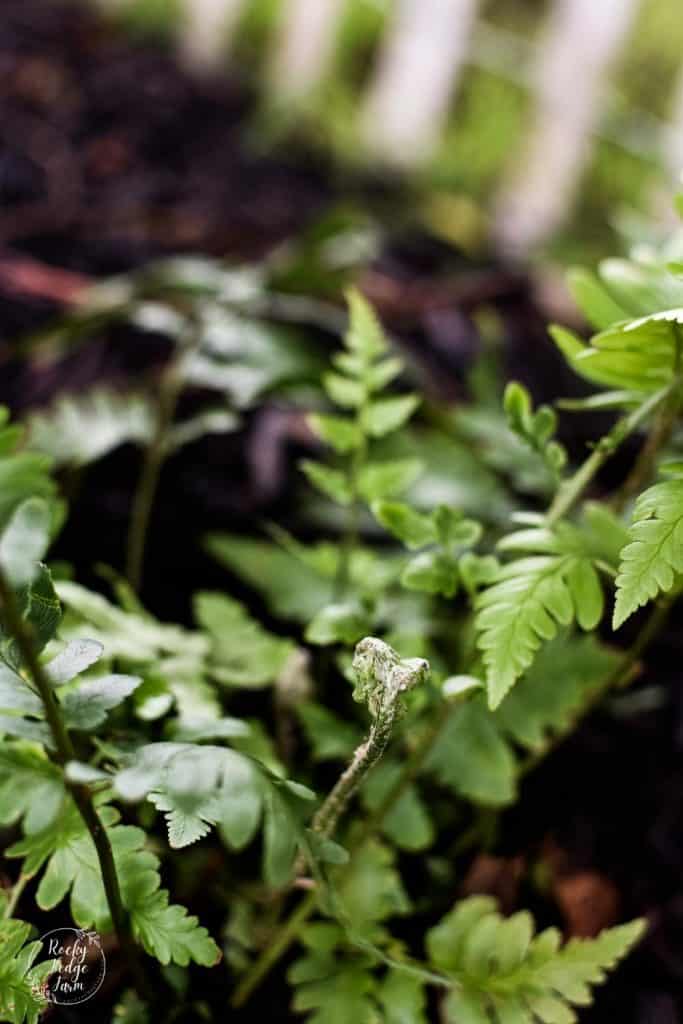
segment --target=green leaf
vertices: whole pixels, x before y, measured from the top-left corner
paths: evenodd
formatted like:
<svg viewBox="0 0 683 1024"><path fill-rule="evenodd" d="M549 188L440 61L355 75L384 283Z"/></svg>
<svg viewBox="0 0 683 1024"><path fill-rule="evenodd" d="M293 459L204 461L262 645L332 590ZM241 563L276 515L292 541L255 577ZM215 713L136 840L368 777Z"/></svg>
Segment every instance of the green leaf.
<svg viewBox="0 0 683 1024"><path fill-rule="evenodd" d="M49 1002L43 992L48 978L55 968L55 960L47 960L34 966L36 959L44 949L41 941L27 942L33 930L30 924L17 920L10 919L0 921L0 948L2 952L0 959L0 1019L16 1024L38 1024L39 1019Z"/></svg>
<svg viewBox="0 0 683 1024"><path fill-rule="evenodd" d="M444 546L453 546L461 548L473 546L479 541L483 533L483 529L480 523L474 520L466 518L460 510L443 505L438 505L434 512L433 516L439 539Z"/></svg>
<svg viewBox="0 0 683 1024"><path fill-rule="evenodd" d="M436 527L432 516L420 512L404 503L379 500L372 503L372 513L380 524L412 550L417 549L436 542L437 538Z"/></svg>
<svg viewBox="0 0 683 1024"><path fill-rule="evenodd" d="M606 329L616 322L628 319L629 314L610 294L594 274L583 268L571 268L567 275L567 283L572 297L591 325L598 330Z"/></svg>
<svg viewBox="0 0 683 1024"><path fill-rule="evenodd" d="M15 509L0 538L0 565L13 586L20 587L29 584L34 577L38 568L37 564L43 557L49 545L51 521L50 507L43 498L29 498Z"/></svg>
<svg viewBox="0 0 683 1024"><path fill-rule="evenodd" d="M146 838L144 831L135 827L118 824L118 813L111 807L99 806L98 813L106 829L113 853L124 905L129 912L133 934L150 954L165 964L172 961L184 966L193 961L206 966L214 965L220 955L218 949L204 928L180 906L169 905L167 891L160 889L159 862L155 855L144 849ZM102 882L98 857L91 837L74 803L68 797L59 817L46 828L26 836L7 850L8 857L25 857L22 872L33 876L46 864L36 895L38 906L45 910L53 909L69 892L72 918L79 927L107 931L111 926L108 906Z"/></svg>
<svg viewBox="0 0 683 1024"><path fill-rule="evenodd" d="M610 293L627 312L628 317L647 316L654 311L683 306L683 282L668 271L666 267L653 261L648 263L622 259L611 258L601 261L599 268L600 277Z"/></svg>
<svg viewBox="0 0 683 1024"><path fill-rule="evenodd" d="M358 640L367 632L368 620L368 613L356 602L350 601L326 605L314 617L306 629L305 636L307 642L318 645L325 645L337 643L352 644Z"/></svg>
<svg viewBox="0 0 683 1024"><path fill-rule="evenodd" d="M43 712L43 704L40 698L33 692L28 683L9 666L0 661L0 710L41 717Z"/></svg>
<svg viewBox="0 0 683 1024"><path fill-rule="evenodd" d="M483 689L484 685L479 678L468 675L456 675L447 677L441 685L441 690L444 697L451 702L461 702L466 698L468 698L478 691Z"/></svg>
<svg viewBox="0 0 683 1024"><path fill-rule="evenodd" d="M213 825L217 825L225 839L236 848L242 847L253 837L261 818L265 782L256 763L235 751L213 746L196 746L190 743L154 743L141 747L129 762L114 777L114 792L123 800L134 802L147 797L166 817L170 845L174 848L181 848L194 842L208 833Z"/></svg>
<svg viewBox="0 0 683 1024"><path fill-rule="evenodd" d="M670 591L683 570L683 478L679 476L654 485L639 496L636 502L628 534L629 542L622 552L616 584L617 589L612 628L617 629L639 608L655 598L658 594Z"/></svg>
<svg viewBox="0 0 683 1024"><path fill-rule="evenodd" d="M334 865L343 865L348 863L349 859L349 853L342 846L330 839L324 837L311 829L307 829L306 833L309 845L313 852L314 857L321 862Z"/></svg>
<svg viewBox="0 0 683 1024"><path fill-rule="evenodd" d="M2 420L0 424L0 530L4 529L15 509L27 498L53 499L55 492L55 486L48 474L51 464L50 458L41 454L25 451L15 452L13 449L20 437L15 427L2 427L7 418L6 410L2 410Z"/></svg>
<svg viewBox="0 0 683 1024"><path fill-rule="evenodd" d="M337 895L346 918L351 921L356 932L372 937L378 923L396 915L406 914L410 908L410 903L395 865L396 853L379 840L370 839L358 849L337 884Z"/></svg>
<svg viewBox="0 0 683 1024"><path fill-rule="evenodd" d="M534 936L534 923L530 914L521 912L505 920L497 911L495 901L488 897L475 896L460 903L436 926L427 933L426 944L430 962L453 977L454 984L445 1003L446 1020L451 1024L569 1024L577 1019L572 1007L590 1005L591 987L604 982L607 970L613 968L643 935L644 922L638 921L602 932L596 939L574 939L559 949L559 933L553 928Z"/></svg>
<svg viewBox="0 0 683 1024"><path fill-rule="evenodd" d="M154 428L154 413L150 399L140 394L123 395L101 388L82 395L65 395L60 397L49 410L32 413L28 418L28 447L52 457L57 465L71 464L75 466L83 466L99 459L122 444L130 442L142 445L151 439Z"/></svg>
<svg viewBox="0 0 683 1024"><path fill-rule="evenodd" d="M36 875L47 861L47 869L36 892L36 902L41 909L46 910L56 906L67 893L72 889L71 910L74 921L82 927L108 928L110 924L108 907L102 883L95 847L82 819L73 802L67 798L57 819L41 830L27 835L6 850L8 857L23 857L22 873L29 876ZM131 847L140 848L145 839L141 830L126 826L109 831L115 854L121 864ZM111 826L118 819L113 809L99 809L104 825Z"/></svg>
<svg viewBox="0 0 683 1024"><path fill-rule="evenodd" d="M425 764L425 770L436 777L439 782L470 800L484 805L501 806L511 803L515 799L517 766L510 748L499 732L493 716L488 712L483 698L473 698L452 714L432 746Z"/></svg>
<svg viewBox="0 0 683 1024"><path fill-rule="evenodd" d="M320 355L315 346L309 343L301 330L243 315L223 304L204 299L199 307L201 345L183 365L184 378L189 383L221 393L236 409L248 407L266 390L291 381L317 381L321 371Z"/></svg>
<svg viewBox="0 0 683 1024"><path fill-rule="evenodd" d="M531 418L532 410L531 401L528 391L518 381L510 381L506 386L503 399L503 406L510 427L514 432L523 436L528 435L531 429Z"/></svg>
<svg viewBox="0 0 683 1024"><path fill-rule="evenodd" d="M590 561L585 558L573 561L567 573L567 584L571 593L575 608L576 620L581 628L588 631L594 629L601 621L604 609L604 595L598 574Z"/></svg>
<svg viewBox="0 0 683 1024"><path fill-rule="evenodd" d="M468 593L473 597L480 587L493 582L497 575L500 568L498 560L493 555L480 556L470 552L465 552L458 560L458 567L459 575Z"/></svg>
<svg viewBox="0 0 683 1024"><path fill-rule="evenodd" d="M267 884L276 889L286 884L290 878L301 836L299 830L293 826L293 817L291 805L284 788L277 789L272 786L266 790L264 806L265 814L263 852L263 875Z"/></svg>
<svg viewBox="0 0 683 1024"><path fill-rule="evenodd" d="M557 326L550 327L550 334L575 372L589 381L612 388L637 391L644 395L654 393L671 382L674 372L675 339L670 323L650 317L643 320L618 325L595 335L587 346L576 334Z"/></svg>
<svg viewBox="0 0 683 1024"><path fill-rule="evenodd" d="M350 351L359 355L368 362L383 354L386 350L387 344L382 327L372 307L359 291L353 288L346 293L350 317L348 330L345 337L346 344Z"/></svg>
<svg viewBox="0 0 683 1024"><path fill-rule="evenodd" d="M204 410L192 417L175 424L169 429L164 450L169 454L208 435L221 434L233 431L237 428L240 422L236 415L228 409L214 408Z"/></svg>
<svg viewBox="0 0 683 1024"><path fill-rule="evenodd" d="M380 360L364 372L364 379L369 391L374 392L381 391L403 371L403 360L399 357L391 356Z"/></svg>
<svg viewBox="0 0 683 1024"><path fill-rule="evenodd" d="M295 711L301 723L307 739L312 748L311 756L316 761L347 759L361 742L362 734L358 728L340 718L321 704L307 701L295 706Z"/></svg>
<svg viewBox="0 0 683 1024"><path fill-rule="evenodd" d="M353 420L331 415L312 414L307 418L311 428L317 436L328 444L337 452L341 454L347 453L358 447L362 442L363 438L360 428Z"/></svg>
<svg viewBox="0 0 683 1024"><path fill-rule="evenodd" d="M564 466L567 459L566 451L558 442L551 440L557 428L557 415L551 407L543 404L533 411L530 396L526 389L515 380L507 385L504 396L504 408L510 429L533 451L541 455L550 469L557 474Z"/></svg>
<svg viewBox="0 0 683 1024"><path fill-rule="evenodd" d="M194 614L199 625L209 633L212 645L209 671L214 678L226 685L247 688L258 688L268 685L277 678L294 648L292 642L272 635L251 617L243 605L227 595L210 592L200 592L194 596Z"/></svg>
<svg viewBox="0 0 683 1024"><path fill-rule="evenodd" d="M582 636L563 632L540 650L530 668L503 701L494 716L495 725L520 745L531 750L541 750L550 736L568 728L594 693L616 668L620 660L618 652L601 645L593 635Z"/></svg>
<svg viewBox="0 0 683 1024"><path fill-rule="evenodd" d="M94 729L106 721L107 712L120 705L142 683L139 677L124 675L108 675L82 682L76 689L71 690L60 699L66 728L85 731Z"/></svg>
<svg viewBox="0 0 683 1024"><path fill-rule="evenodd" d="M174 740L185 742L198 743L210 739L243 739L252 737L252 730L248 723L240 719L228 716L217 718L193 716L185 721L179 721L176 728L173 722L170 728Z"/></svg>
<svg viewBox="0 0 683 1024"><path fill-rule="evenodd" d="M57 584L57 592L68 610L70 622L74 623L79 635L83 632L83 622L88 624L88 635L94 641L102 644L110 658L120 657L138 665L150 662L157 670L162 659L171 656L192 664L195 673L199 674L203 660L210 647L209 639L198 632L187 630L179 626L161 623L145 612L125 611L110 602L101 595L69 580L60 580ZM65 622L62 626L61 635L71 639Z"/></svg>
<svg viewBox="0 0 683 1024"><path fill-rule="evenodd" d="M377 998L383 1010L383 1024L428 1024L427 1011L427 1000L424 982L419 978L402 971L390 968L377 992Z"/></svg>
<svg viewBox="0 0 683 1024"><path fill-rule="evenodd" d="M404 788L402 793L382 820L382 832L400 849L417 852L428 848L434 840L434 828L426 806L415 785L409 784ZM402 766L399 762L383 760L367 777L361 793L364 804L371 811L377 810L402 775Z"/></svg>
<svg viewBox="0 0 683 1024"><path fill-rule="evenodd" d="M259 592L265 595L269 609L276 615L301 621L308 622L320 608L332 601L334 588L334 567L332 573L323 573L309 563L304 562L292 552L270 542L237 535L214 534L207 537L207 548L211 554ZM297 582L296 587L291 586L294 578Z"/></svg>
<svg viewBox="0 0 683 1024"><path fill-rule="evenodd" d="M343 408L357 408L364 402L366 394L365 385L360 381L354 380L333 372L329 372L323 375L323 386L329 397L338 405Z"/></svg>
<svg viewBox="0 0 683 1024"><path fill-rule="evenodd" d="M48 675L53 685L58 686L69 682L86 670L100 659L104 650L103 645L96 641L88 639L71 640L45 667Z"/></svg>
<svg viewBox="0 0 683 1024"><path fill-rule="evenodd" d="M52 748L54 744L54 740L48 726L42 722L35 721L14 715L0 715L0 735L4 734L13 737L26 740Z"/></svg>
<svg viewBox="0 0 683 1024"><path fill-rule="evenodd" d="M400 493L408 488L422 472L422 463L417 459L403 459L387 460L383 462L369 463L363 466L358 475L358 493L369 503L381 498L390 497Z"/></svg>
<svg viewBox="0 0 683 1024"><path fill-rule="evenodd" d="M152 881L153 872L148 869L122 879L125 886L124 899L128 908L135 937L149 953L163 964L174 963L184 967L193 962L205 967L214 967L220 959L220 950L205 928L199 925L197 917L189 914L183 906L169 903L169 895L166 890L158 888L149 895L148 888Z"/></svg>
<svg viewBox="0 0 683 1024"><path fill-rule="evenodd" d="M458 904L435 926L428 931L425 938L425 945L429 960L434 966L449 972L454 972L463 959L466 937L483 920L495 912L496 901L491 896L475 896Z"/></svg>
<svg viewBox="0 0 683 1024"><path fill-rule="evenodd" d="M53 586L50 573L46 566L39 564L36 574L30 583L20 589L17 594L18 607L23 619L30 625L33 641L37 650L41 651L54 636L61 619L61 607ZM20 653L12 636L8 634L0 612L0 657L15 669L20 669L22 660Z"/></svg>
<svg viewBox="0 0 683 1024"><path fill-rule="evenodd" d="M477 995L464 989L454 989L449 992L444 1004L446 1024L491 1024L491 1019L486 1009L486 1005L481 1002ZM522 1019L521 1024L530 1024L530 1019Z"/></svg>
<svg viewBox="0 0 683 1024"><path fill-rule="evenodd" d="M214 746L199 746L189 743L154 743L141 747L126 766L113 777L114 792L125 800L136 801L147 797L166 817L170 846L179 849L200 839L215 825L227 843L237 849L244 847L253 837L265 813L264 863L268 879L273 884L281 885L290 871L301 837L301 831L287 786L293 785L271 779L270 774L251 758L233 750ZM295 793L306 799L313 795L299 787Z"/></svg>
<svg viewBox="0 0 683 1024"><path fill-rule="evenodd" d="M19 742L3 743L0 747L0 823L10 826L21 819L25 833L38 832L49 825L56 817L65 794L65 790L59 769L34 746Z"/></svg>
<svg viewBox="0 0 683 1024"><path fill-rule="evenodd" d="M351 963L338 965L329 957L308 957L296 962L288 975L289 980L295 984L299 979L312 978L297 987L292 1007L298 1012L313 1011L307 1018L308 1024L364 1024L377 1024L376 1006L370 996L374 986L372 975L360 965Z"/></svg>
<svg viewBox="0 0 683 1024"><path fill-rule="evenodd" d="M610 508L599 502L585 502L582 511L581 531L584 539L586 549L596 561L599 560L616 569L618 565L621 551L628 541L628 533L626 525Z"/></svg>
<svg viewBox="0 0 683 1024"><path fill-rule="evenodd" d="M311 484L327 497L344 506L351 504L353 496L347 475L342 471L328 467L311 460L303 460L298 464Z"/></svg>
<svg viewBox="0 0 683 1024"><path fill-rule="evenodd" d="M361 427L370 437L382 437L398 429L407 422L417 407L420 401L419 397L411 394L380 399L371 402L363 407L361 415Z"/></svg>
<svg viewBox="0 0 683 1024"><path fill-rule="evenodd" d="M496 708L520 676L531 664L542 643L553 638L559 627L568 625L576 619L583 628L593 629L603 613L604 597L590 559L581 553L583 539L579 531L567 523L555 532L542 529L523 530L509 535L501 546L508 550L537 550L549 553L519 559L502 567L490 586L476 597L478 642L487 670L487 685L491 710Z"/></svg>
<svg viewBox="0 0 683 1024"><path fill-rule="evenodd" d="M439 550L433 550L420 553L411 559L405 567L401 576L401 582L407 589L453 597L457 591L459 578L457 565L451 557Z"/></svg>

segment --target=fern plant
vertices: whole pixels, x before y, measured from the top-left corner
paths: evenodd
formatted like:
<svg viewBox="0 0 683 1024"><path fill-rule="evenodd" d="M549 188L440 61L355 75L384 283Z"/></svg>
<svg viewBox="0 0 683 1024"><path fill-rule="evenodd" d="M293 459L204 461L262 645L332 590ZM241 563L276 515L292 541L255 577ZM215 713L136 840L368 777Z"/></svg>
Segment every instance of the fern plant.
<svg viewBox="0 0 683 1024"><path fill-rule="evenodd" d="M643 922L638 922L605 931L595 940L572 940L561 948L559 932L552 928L535 935L533 918L524 910L506 919L497 912L495 901L487 897L474 897L460 903L435 927L427 933L426 941L430 962L454 978L453 987L445 1001L445 1019L454 1024L478 1024L489 1019L498 1024L515 1021L525 1024L569 1024L577 1019L573 1008L591 1003L591 987L604 981L606 971L615 967L643 934Z"/></svg>
<svg viewBox="0 0 683 1024"><path fill-rule="evenodd" d="M683 575L682 470L676 458L682 390L680 354L683 296L678 270L651 257L647 263L609 262L596 274L573 272L572 288L598 333L587 343L557 327L554 338L574 370L608 390L571 404L573 410L613 409L615 422L574 467L557 436L559 415L513 382L500 398L510 431L543 469L543 487L517 493L506 479L477 478L477 500L453 499L468 494L463 463L452 417L420 407L374 311L357 290L348 292L349 324L308 419L319 455L301 463L306 498L299 510L306 537L272 523L262 538L210 535L206 548L242 580L239 597L213 588L187 596L187 622L160 622L116 571L108 571L109 595L88 589L62 566L45 562L67 512L50 472L48 449L85 462L123 438L156 439L156 472L175 441L171 415L158 433L159 420L98 395L32 420L29 446L4 413L0 425L0 823L12 832L3 849L12 879L0 924L0 1017L16 1022L37 1020L48 999L42 986L50 969L24 920L60 913L77 927L105 932L125 983L112 1019L143 1020L156 1012L207 1016L202 970L214 970L221 1001L243 1006L295 942L304 946L287 968L294 1012L313 1022L421 1023L437 1013L452 1024L567 1024L646 931L642 920L606 929L592 939L564 938L555 927L539 932L524 909L504 918L489 895L459 899L445 917L472 851L496 848L500 811L520 798L521 782L605 697L634 678L679 594ZM182 349L184 370L212 344L232 352L220 314L256 311L265 289L235 298L236 279L216 266L198 347ZM173 313L186 327L197 282L186 265L164 309L149 303L160 280L124 282L111 307L158 324ZM632 472L613 495L601 492L598 473L628 438L642 437ZM614 630L652 602L627 648ZM526 879L537 903L549 900L539 871ZM81 424L94 422L101 431L83 439ZM412 918L423 926L418 937L406 925Z"/></svg>
<svg viewBox="0 0 683 1024"><path fill-rule="evenodd" d="M667 463L660 468L668 479L649 488L639 495L634 507L627 543L622 552L616 583L616 597L613 622L616 629L639 608L663 593L667 593L678 587L683 567L683 474L681 464Z"/></svg>

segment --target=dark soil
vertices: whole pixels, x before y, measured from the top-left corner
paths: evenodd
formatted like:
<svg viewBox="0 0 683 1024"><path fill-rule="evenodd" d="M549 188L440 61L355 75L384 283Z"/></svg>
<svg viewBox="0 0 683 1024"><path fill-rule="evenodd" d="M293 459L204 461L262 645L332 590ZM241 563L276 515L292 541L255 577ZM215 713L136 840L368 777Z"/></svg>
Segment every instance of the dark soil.
<svg viewBox="0 0 683 1024"><path fill-rule="evenodd" d="M133 331L112 330L56 367L44 369L18 358L12 343L22 333L45 322L68 303L83 280L126 270L167 254L198 251L233 260L259 259L341 199L356 199L382 217L409 199L397 185L339 173L322 157L295 145L267 156L255 154L245 140L254 98L232 77L200 81L187 75L168 53L150 44L134 44L76 6L42 0L2 0L0 21L0 400L17 410L43 403L60 390L81 390L100 380L138 376L164 358L164 345L143 348ZM598 926L645 913L652 922L648 938L581 1020L628 1024L670 1024L683 1019L683 882L680 869L683 840L683 727L678 682L683 643L673 626L653 650L634 693L652 697L649 707L617 715L610 707L596 714L524 786L522 803L505 817L496 853L503 876L521 856L528 867L541 856L567 884L557 904L578 927L592 914ZM484 302L498 308L506 327L508 372L526 382L540 400L567 393L576 386L546 340L544 311L537 308L527 276L491 262L478 266L416 229L402 216L403 229L387 231L383 250L366 282L384 317L414 356L425 388L450 401L462 398L465 372L479 346L470 312ZM291 505L291 469L298 451L282 409L274 431L271 407L254 410L241 434L199 443L170 462L163 477L150 543L145 601L161 618L188 619L188 595L195 589L224 586L225 574L202 554L198 539L207 529L249 530L257 520L286 514ZM120 567L137 454L124 448L90 470L56 554L73 562L84 581L96 583L91 567L97 560ZM250 1008L231 1020L291 1020L282 973L276 973ZM226 994L202 975L202 984L219 1020L226 1012ZM275 474L267 479L247 452L262 452L267 437ZM53 1019L90 1020L85 1008ZM568 435L577 451L588 435ZM624 459L608 471L623 474ZM580 428L598 434L596 422Z"/></svg>

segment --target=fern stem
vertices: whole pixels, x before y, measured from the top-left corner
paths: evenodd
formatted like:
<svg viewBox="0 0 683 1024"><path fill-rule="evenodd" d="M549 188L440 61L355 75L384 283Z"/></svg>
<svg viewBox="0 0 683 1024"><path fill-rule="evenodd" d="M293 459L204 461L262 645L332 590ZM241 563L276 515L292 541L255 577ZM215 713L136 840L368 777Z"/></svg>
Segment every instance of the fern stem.
<svg viewBox="0 0 683 1024"><path fill-rule="evenodd" d="M402 773L379 806L366 821L355 837L355 841L350 853L351 858L379 828L383 821L418 773L429 751L449 720L451 714L461 705L445 702L441 707L431 726L426 730L406 761ZM246 974L235 991L232 1001L234 1007L242 1006L249 998L253 992L296 940L302 928L317 906L317 894L315 888L305 896L278 931L274 939L263 951L259 958Z"/></svg>
<svg viewBox="0 0 683 1024"><path fill-rule="evenodd" d="M54 741L54 761L62 767L75 758L74 746L64 722L55 692L36 651L30 626L21 615L14 592L4 573L0 569L0 598L6 627L16 644L35 689L42 701L47 722ZM117 871L109 838L93 802L91 792L87 786L64 781L90 834L97 854L103 886L113 926L121 948L140 987L144 989L145 984L121 895Z"/></svg>
<svg viewBox="0 0 683 1024"><path fill-rule="evenodd" d="M358 493L358 482L359 474L367 458L367 444L364 439L362 443L353 453L349 464L347 478L351 499L344 534L340 548L336 575L334 585L335 595L337 599L344 596L350 583L351 567L354 552L358 544L360 515L361 509ZM356 419L360 424L360 413Z"/></svg>
<svg viewBox="0 0 683 1024"><path fill-rule="evenodd" d="M313 888L301 901L278 931L273 940L263 951L260 957L248 971L236 989L231 1000L231 1005L235 1008L239 1008L247 1002L253 992L287 951L292 943L296 940L302 927L314 911L317 904L317 892Z"/></svg>
<svg viewBox="0 0 683 1024"><path fill-rule="evenodd" d="M388 744L398 711L397 703L393 703L374 721L367 738L356 750L350 762L313 818L311 828L323 837L333 836L340 818L352 797L357 791L368 773L381 758Z"/></svg>
<svg viewBox="0 0 683 1024"><path fill-rule="evenodd" d="M368 838L377 831L388 814L418 775L431 749L456 709L461 706L457 703L444 701L429 727L425 730L404 764L401 773L389 790L380 804L366 819L356 838L356 843L359 847Z"/></svg>
<svg viewBox="0 0 683 1024"><path fill-rule="evenodd" d="M29 876L22 873L10 890L9 894L3 915L3 919L10 919L13 915L23 892L26 886L30 880Z"/></svg>
<svg viewBox="0 0 683 1024"><path fill-rule="evenodd" d="M183 382L180 359L174 359L164 372L160 383L154 433L144 452L143 461L132 503L126 555L126 578L135 592L139 591L142 579L146 543L151 514L166 453L167 435L173 421Z"/></svg>
<svg viewBox="0 0 683 1024"><path fill-rule="evenodd" d="M597 473L624 441L629 436L636 430L665 402L669 399L674 389L673 383L652 395L636 409L618 421L609 433L602 438L588 457L573 475L561 485L547 513L546 524L552 526L566 515L573 507Z"/></svg>

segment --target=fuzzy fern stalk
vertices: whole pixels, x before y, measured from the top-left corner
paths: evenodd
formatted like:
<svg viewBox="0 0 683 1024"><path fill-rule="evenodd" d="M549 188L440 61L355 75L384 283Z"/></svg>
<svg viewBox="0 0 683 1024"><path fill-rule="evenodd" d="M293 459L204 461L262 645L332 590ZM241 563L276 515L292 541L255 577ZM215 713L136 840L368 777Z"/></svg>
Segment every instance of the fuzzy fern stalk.
<svg viewBox="0 0 683 1024"><path fill-rule="evenodd" d="M427 679L429 672L429 663L421 658L401 659L395 650L378 638L366 637L357 644L353 660L353 667L357 680L353 699L367 703L373 722L367 738L356 750L350 763L326 798L313 820L312 829L325 838L332 835L351 798L374 765L380 760L390 739L394 724L403 711L403 697L406 692Z"/></svg>
<svg viewBox="0 0 683 1024"><path fill-rule="evenodd" d="M356 646L353 661L356 683L353 694L357 701L367 703L373 721L367 737L356 750L349 764L316 813L311 824L312 830L323 838L331 838L349 802L371 770L381 758L389 742L394 725L404 710L404 694L427 680L430 671L429 662L420 658L402 659L390 645L375 637L365 637ZM316 907L317 896L315 891L310 891L271 943L247 973L233 995L232 1006L238 1007L244 1004L254 990L286 951ZM303 869L303 858L295 866L295 874Z"/></svg>

